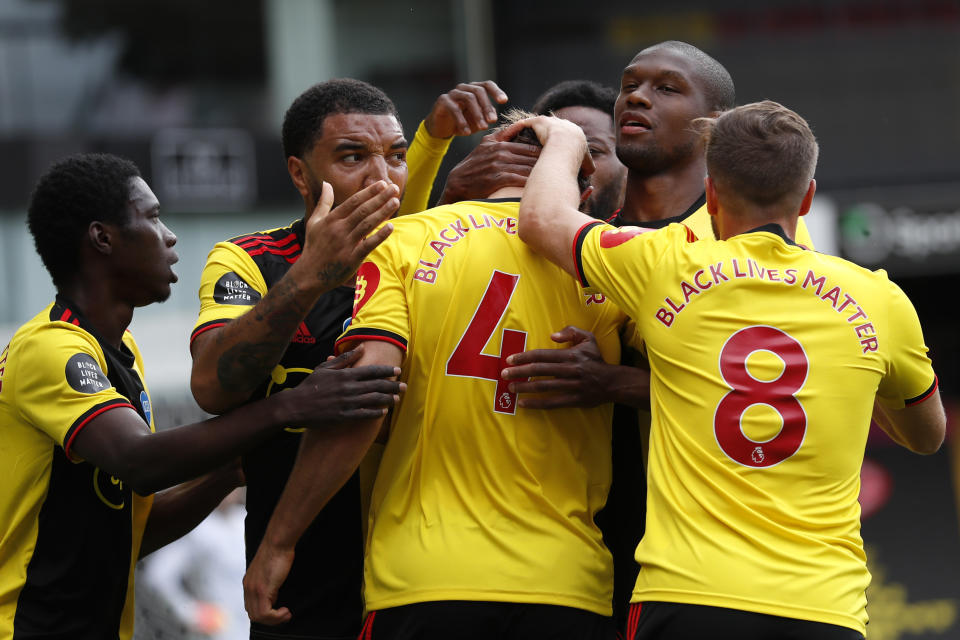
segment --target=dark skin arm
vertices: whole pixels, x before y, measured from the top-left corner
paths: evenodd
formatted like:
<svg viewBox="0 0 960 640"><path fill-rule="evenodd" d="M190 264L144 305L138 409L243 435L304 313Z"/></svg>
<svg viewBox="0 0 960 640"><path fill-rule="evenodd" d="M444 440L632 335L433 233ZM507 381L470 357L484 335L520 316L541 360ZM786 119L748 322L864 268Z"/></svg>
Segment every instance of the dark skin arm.
<svg viewBox="0 0 960 640"><path fill-rule="evenodd" d="M387 378L398 375L399 371L393 367L379 366L343 369L360 357L360 353L350 353L320 366L298 386L265 399L250 403L235 411L199 423L153 432L132 408L120 407L105 412L92 419L76 436L70 451L130 485L139 494L146 495L197 477L210 470L226 464L286 426L329 427L352 421L380 418L398 401L403 385Z"/></svg>
<svg viewBox="0 0 960 640"><path fill-rule="evenodd" d="M200 334L191 345L192 360L191 389L199 406L209 413L218 414L246 402L251 393L278 363L300 323L322 294L344 283L353 275L365 256L391 233L393 225L387 224L368 237L371 231L395 213L399 205L398 187L380 180L354 195L332 210L333 192L329 184L324 184L320 200L305 224L305 245L299 259L250 311L222 327Z"/></svg>
<svg viewBox="0 0 960 640"><path fill-rule="evenodd" d="M507 380L519 380L510 384L510 390L520 394L519 405L526 408L545 409L568 407L589 407L611 402L644 409L649 408L649 371L632 366L607 364L603 359L592 333L569 325L550 337L560 344L572 343L569 347L554 349L538 349L512 355L507 360L509 367L503 370L502 377ZM523 394L538 394L531 397Z"/></svg>
<svg viewBox="0 0 960 640"><path fill-rule="evenodd" d="M140 548L140 559L188 533L213 511L232 490L244 484L244 479L238 460L220 469L207 474L195 480L181 484L156 494L152 505Z"/></svg>
<svg viewBox="0 0 960 640"><path fill-rule="evenodd" d="M251 621L274 625L286 622L293 616L287 607L274 608L279 589L288 575L294 559L295 545L303 533L327 502L351 476L380 432L384 416L357 424L354 428L306 432L303 437L297 459L283 492L275 508L261 543L243 581L245 606ZM387 342L371 341L363 343L364 354L358 364L376 364L380 366L392 366L401 364L403 353L399 348Z"/></svg>

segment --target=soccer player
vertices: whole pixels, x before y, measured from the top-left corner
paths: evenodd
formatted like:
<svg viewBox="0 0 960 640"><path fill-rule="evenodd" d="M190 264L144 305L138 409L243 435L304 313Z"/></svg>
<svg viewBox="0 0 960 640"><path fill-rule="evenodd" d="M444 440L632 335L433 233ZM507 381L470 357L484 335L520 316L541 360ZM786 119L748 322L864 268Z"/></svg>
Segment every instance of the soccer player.
<svg viewBox="0 0 960 640"><path fill-rule="evenodd" d="M199 316L191 339L193 395L201 407L215 414L290 387L333 353L334 342L350 317L354 293L352 285L324 291L316 287L313 261L330 249L310 235L309 229L319 222L313 213L323 183L332 186L335 210L382 206L396 212L407 181L407 143L393 103L380 89L354 79L336 79L315 85L296 98L286 113L282 129L283 150L290 178L304 200L304 217L287 227L244 235L216 245L209 255L201 280ZM356 473L311 525L296 551L297 560L277 599L291 614L282 626L266 628L254 621L250 638L355 638L362 622L361 584L363 552L361 475ZM253 558L300 448L301 430L290 427L244 457L243 467L247 482L246 548L248 565ZM423 125L445 150L449 137L484 128L497 117L493 103L507 99L493 82L459 86L438 99ZM353 275L356 265L330 264L328 271L341 280ZM433 162L430 144L419 147L420 159L411 159L411 164ZM358 219L358 232L365 234L373 228ZM419 198L408 189L405 200Z"/></svg>
<svg viewBox="0 0 960 640"><path fill-rule="evenodd" d="M368 616L363 638L611 638L611 560L593 518L604 503L610 480L610 405L547 411L521 409L500 375L506 357L527 347L544 346L557 319L581 325L596 334L598 347L606 360L617 362L624 315L601 296L583 295L561 270L537 258L518 241L514 227L521 188L507 186L484 199L444 206L394 221L393 243L359 268L353 322L338 342L339 349L361 343L368 362L401 363L410 394L390 420L387 443L372 496L364 584ZM270 569L259 572L266 576L283 575L287 555L309 519L341 481L328 471L337 463L348 473L378 432L381 421L373 421L367 430L319 439L309 435L256 558ZM266 602L263 614L274 615Z"/></svg>
<svg viewBox="0 0 960 640"><path fill-rule="evenodd" d="M383 414L393 403L401 387L383 378L395 373L393 368L370 368L358 375L345 368L358 354L313 373L294 391L205 422L154 433L153 409L143 375L144 364L128 326L135 308L167 299L173 282L176 236L161 222L158 201L133 164L111 155L84 154L55 163L38 182L29 203L28 222L38 252L57 289L56 300L18 330L0 356L0 638L130 638L133 630L133 571L138 558L191 530L243 477L233 460L245 449L258 445L287 425L320 426ZM389 229L365 239L361 233L338 231L339 214L328 213L330 197L319 204L317 233L326 238L328 252L313 265L321 273L329 262L355 263L388 234ZM152 493L218 468L217 472L167 491ZM374 208L373 223L383 222L389 212Z"/></svg>
<svg viewBox="0 0 960 640"><path fill-rule="evenodd" d="M650 360L652 424L649 459L648 523L636 554L640 567L627 634L631 639L726 636L740 638L862 638L867 620L865 592L869 579L859 527L859 475L875 397L894 439L920 454L936 452L944 437L945 417L918 318L907 297L882 271L870 272L844 260L806 250L794 241L799 216L808 212L815 189L816 141L802 117L774 102L742 106L705 122L706 200L720 239L690 242L689 229L677 223L659 231L606 225L579 213L576 176L586 156L583 132L559 119L541 118L523 122L534 128L545 146L528 182L521 205L519 234L525 242L577 278L587 291L608 295L635 320Z"/></svg>
<svg viewBox="0 0 960 640"><path fill-rule="evenodd" d="M536 100L531 111L539 115L553 115L575 123L584 131L595 166L595 171L590 177L592 192L581 208L585 213L600 219L607 219L619 209L622 202L627 170L617 157L613 113L617 95L615 90L590 81L582 80L571 80L562 82L550 88Z"/></svg>

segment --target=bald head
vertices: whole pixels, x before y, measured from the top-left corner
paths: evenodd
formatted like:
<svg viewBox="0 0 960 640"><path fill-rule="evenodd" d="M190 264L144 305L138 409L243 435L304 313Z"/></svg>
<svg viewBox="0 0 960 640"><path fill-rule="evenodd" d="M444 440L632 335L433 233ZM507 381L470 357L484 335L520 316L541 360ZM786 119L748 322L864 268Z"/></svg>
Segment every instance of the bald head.
<svg viewBox="0 0 960 640"><path fill-rule="evenodd" d="M728 71L716 60L698 48L682 41L666 41L651 46L641 51L634 57L634 61L645 55L666 50L685 58L690 62L690 67L700 84L709 109L713 111L723 111L733 107L736 99L734 83Z"/></svg>

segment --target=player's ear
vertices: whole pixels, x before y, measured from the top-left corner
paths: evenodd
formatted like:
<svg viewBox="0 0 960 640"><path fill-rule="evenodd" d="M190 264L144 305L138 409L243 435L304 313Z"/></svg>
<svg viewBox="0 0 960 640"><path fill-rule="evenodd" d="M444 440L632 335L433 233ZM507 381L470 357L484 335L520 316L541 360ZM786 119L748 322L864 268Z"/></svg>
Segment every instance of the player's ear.
<svg viewBox="0 0 960 640"><path fill-rule="evenodd" d="M799 216L803 216L807 214L812 206L812 202L816 189L816 183L815 179L811 179L806 193L801 203L799 212Z"/></svg>
<svg viewBox="0 0 960 640"><path fill-rule="evenodd" d="M106 225L99 221L92 221L88 228L88 239L95 250L105 255L110 255L112 252L112 241L113 239L112 230L109 225Z"/></svg>
<svg viewBox="0 0 960 640"><path fill-rule="evenodd" d="M707 211L712 216L716 216L718 212L718 205L716 188L712 179L709 175L704 178L706 201Z"/></svg>
<svg viewBox="0 0 960 640"><path fill-rule="evenodd" d="M310 188L307 174L308 170L305 163L302 159L295 156L289 156L287 159L287 166L288 172L295 187L302 197L307 201L311 196Z"/></svg>

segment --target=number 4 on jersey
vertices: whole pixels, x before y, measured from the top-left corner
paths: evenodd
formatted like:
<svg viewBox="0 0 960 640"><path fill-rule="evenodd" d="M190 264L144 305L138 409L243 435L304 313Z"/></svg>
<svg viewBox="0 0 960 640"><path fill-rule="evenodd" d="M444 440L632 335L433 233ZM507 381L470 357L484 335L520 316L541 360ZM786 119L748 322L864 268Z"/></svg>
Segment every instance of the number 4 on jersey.
<svg viewBox="0 0 960 640"><path fill-rule="evenodd" d="M508 329L502 331L500 352L498 356L481 353L506 312L520 276L494 270L483 296L462 337L448 360L446 370L446 375L476 378L497 382L493 408L495 412L513 415L516 411L516 394L509 391L507 381L501 380L500 373L506 365L505 360L512 354L521 352L525 349L526 332Z"/></svg>

